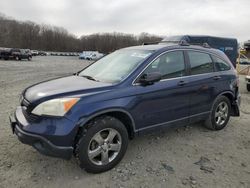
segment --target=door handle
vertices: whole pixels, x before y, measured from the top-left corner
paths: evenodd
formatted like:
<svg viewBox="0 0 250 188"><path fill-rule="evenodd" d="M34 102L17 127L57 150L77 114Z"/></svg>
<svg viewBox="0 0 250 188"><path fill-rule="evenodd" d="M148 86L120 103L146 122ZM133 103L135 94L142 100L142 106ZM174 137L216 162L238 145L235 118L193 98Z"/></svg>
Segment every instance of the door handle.
<svg viewBox="0 0 250 188"><path fill-rule="evenodd" d="M187 84L187 82L182 80L183 81L179 81L178 84L179 86L183 86Z"/></svg>
<svg viewBox="0 0 250 188"><path fill-rule="evenodd" d="M218 80L221 79L221 76L214 76L213 78L214 80Z"/></svg>

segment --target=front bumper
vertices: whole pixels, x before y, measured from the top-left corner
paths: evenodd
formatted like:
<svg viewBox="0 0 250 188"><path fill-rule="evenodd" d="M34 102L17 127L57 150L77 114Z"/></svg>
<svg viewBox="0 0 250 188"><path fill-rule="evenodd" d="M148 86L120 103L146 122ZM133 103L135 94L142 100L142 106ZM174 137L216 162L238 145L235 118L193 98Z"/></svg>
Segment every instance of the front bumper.
<svg viewBox="0 0 250 188"><path fill-rule="evenodd" d="M10 116L10 124L13 134L16 134L19 140L20 141L25 144L27 144L33 146L36 150L45 155L66 159L70 159L73 153L73 147L69 147L57 146L52 143L47 139L40 135L34 134L29 133L21 129L19 125L20 123L15 116Z"/></svg>

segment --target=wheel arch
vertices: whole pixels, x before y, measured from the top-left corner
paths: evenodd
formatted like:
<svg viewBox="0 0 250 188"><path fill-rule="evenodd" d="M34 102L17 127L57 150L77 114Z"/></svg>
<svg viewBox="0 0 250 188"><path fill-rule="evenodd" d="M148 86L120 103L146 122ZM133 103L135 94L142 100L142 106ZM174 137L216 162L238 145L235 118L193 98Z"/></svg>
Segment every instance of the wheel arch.
<svg viewBox="0 0 250 188"><path fill-rule="evenodd" d="M223 96L222 95L227 97L230 101L232 104L233 102L235 97L234 96L233 92L229 91L226 91L221 93L220 92L219 96Z"/></svg>
<svg viewBox="0 0 250 188"><path fill-rule="evenodd" d="M86 124L94 119L99 117L102 116L111 116L118 119L119 120L124 124L128 132L129 138L132 139L134 138L136 132L134 119L130 113L123 109L117 108L111 108L113 109L109 109L103 110L93 114L90 116L79 121L78 126L79 124L79 129L83 128Z"/></svg>
<svg viewBox="0 0 250 188"><path fill-rule="evenodd" d="M239 116L239 109L238 109L236 104L235 103L235 96L232 91L226 91L221 93L216 97L223 96L227 97L230 101L231 105L231 116Z"/></svg>

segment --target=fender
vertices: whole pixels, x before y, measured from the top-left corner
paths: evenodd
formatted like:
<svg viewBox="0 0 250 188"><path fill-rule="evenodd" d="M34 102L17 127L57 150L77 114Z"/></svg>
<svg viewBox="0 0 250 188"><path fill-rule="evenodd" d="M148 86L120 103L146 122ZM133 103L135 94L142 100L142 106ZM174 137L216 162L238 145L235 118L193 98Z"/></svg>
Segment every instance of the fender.
<svg viewBox="0 0 250 188"><path fill-rule="evenodd" d="M240 104L240 96L237 97L232 91L228 90L229 91L225 91L221 93L219 95L218 94L216 98L217 98L222 95L228 94L233 98L229 99L231 102L232 107L231 116L239 116L240 114L239 106Z"/></svg>
<svg viewBox="0 0 250 188"><path fill-rule="evenodd" d="M216 98L222 95L226 94L230 94L231 95L233 99L235 99L235 95L232 91L228 90L223 92L222 92L219 94L218 94Z"/></svg>
<svg viewBox="0 0 250 188"><path fill-rule="evenodd" d="M79 119L79 122L78 120L77 124L79 127L83 127L87 122L94 118L103 114L105 114L111 112L121 112L127 115L130 119L132 123L132 129L135 134L137 131L135 127L135 123L133 118L131 114L127 111L121 108L111 108L109 109L105 109L97 112L91 115L86 117L86 116Z"/></svg>

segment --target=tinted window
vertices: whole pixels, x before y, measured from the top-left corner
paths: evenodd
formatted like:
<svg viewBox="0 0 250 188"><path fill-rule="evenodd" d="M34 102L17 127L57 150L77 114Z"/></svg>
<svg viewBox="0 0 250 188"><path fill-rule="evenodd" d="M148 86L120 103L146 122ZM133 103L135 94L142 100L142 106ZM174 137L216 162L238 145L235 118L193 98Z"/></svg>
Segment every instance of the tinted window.
<svg viewBox="0 0 250 188"><path fill-rule="evenodd" d="M212 60L209 54L204 53L200 52L190 51L188 53L190 61L191 69L191 74L193 75L206 73L213 72L213 65Z"/></svg>
<svg viewBox="0 0 250 188"><path fill-rule="evenodd" d="M162 79L178 77L184 76L185 75L185 71L184 56L182 51L176 51L174 52L170 52L163 55L158 58L146 69L144 73L160 72L162 75Z"/></svg>
<svg viewBox="0 0 250 188"><path fill-rule="evenodd" d="M231 68L229 64L221 59L214 56L213 57L213 58L215 66L216 71L221 71L230 70Z"/></svg>

